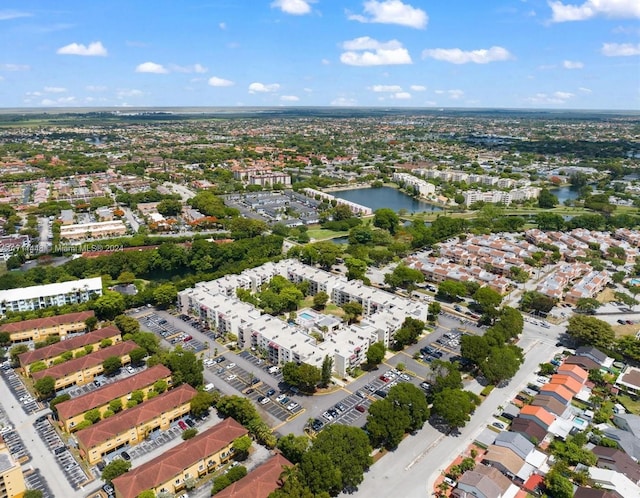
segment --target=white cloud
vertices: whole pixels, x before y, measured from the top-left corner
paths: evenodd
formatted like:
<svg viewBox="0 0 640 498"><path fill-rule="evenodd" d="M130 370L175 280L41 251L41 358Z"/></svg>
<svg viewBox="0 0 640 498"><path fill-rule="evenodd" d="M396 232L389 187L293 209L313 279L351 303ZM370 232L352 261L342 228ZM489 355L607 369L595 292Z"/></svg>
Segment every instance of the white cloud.
<svg viewBox="0 0 640 498"><path fill-rule="evenodd" d="M147 62L140 64L136 67L135 72L142 73L165 74L169 72L163 65L152 62Z"/></svg>
<svg viewBox="0 0 640 498"><path fill-rule="evenodd" d="M425 49L422 53L423 58L431 58L456 64L464 64L469 63L484 64L492 62L509 60L513 57L508 50L499 46L494 46L488 49L481 49L469 51L464 51L458 48L446 49L441 48L431 49Z"/></svg>
<svg viewBox="0 0 640 498"><path fill-rule="evenodd" d="M364 13L367 15L349 15L348 19L366 23L372 23L395 24L420 29L425 28L428 22L428 17L425 11L404 3L400 0L384 0L380 1L374 0L368 0L364 2Z"/></svg>
<svg viewBox="0 0 640 498"><path fill-rule="evenodd" d="M297 102L300 100L299 97L292 95L284 95L280 97L280 100L286 102Z"/></svg>
<svg viewBox="0 0 640 498"><path fill-rule="evenodd" d="M439 95L447 95L450 99L454 100L458 100L464 96L464 91L459 89L452 89L450 90L435 90L434 94L435 93Z"/></svg>
<svg viewBox="0 0 640 498"><path fill-rule="evenodd" d="M397 92L390 96L394 99L400 100L404 100L411 99L412 95L408 92Z"/></svg>
<svg viewBox="0 0 640 498"><path fill-rule="evenodd" d="M57 50L56 54L67 55L90 56L107 56L107 51L100 41L95 41L97 42L92 42L87 46L80 44L74 42L68 45L62 47Z"/></svg>
<svg viewBox="0 0 640 498"><path fill-rule="evenodd" d="M52 87L46 86L45 88L44 86L44 91L48 93L63 93L67 91L67 89L63 87Z"/></svg>
<svg viewBox="0 0 640 498"><path fill-rule="evenodd" d="M581 21L590 19L596 17L619 18L640 18L640 3L636 0L586 0L582 5L565 4L560 1L549 1L548 3L552 11L552 22L558 22Z"/></svg>
<svg viewBox="0 0 640 498"><path fill-rule="evenodd" d="M315 0L274 0L271 4L271 8L279 8L282 12L293 15L303 15L307 14L311 12L311 4Z"/></svg>
<svg viewBox="0 0 640 498"><path fill-rule="evenodd" d="M413 91L419 92L428 90L427 89L427 87L422 85L411 85L410 88Z"/></svg>
<svg viewBox="0 0 640 498"><path fill-rule="evenodd" d="M604 43L601 49L601 53L606 56L610 57L623 56L631 56L640 55L640 44L623 43L625 44L611 43Z"/></svg>
<svg viewBox="0 0 640 498"><path fill-rule="evenodd" d="M33 15L27 12L12 10L0 10L0 21L10 20L19 18L30 17Z"/></svg>
<svg viewBox="0 0 640 498"><path fill-rule="evenodd" d="M220 22L218 25L218 27L222 30L226 30L227 28L227 26L225 22Z"/></svg>
<svg viewBox="0 0 640 498"><path fill-rule="evenodd" d="M208 84L213 87L227 87L232 86L235 84L233 81L214 76L213 76L208 80Z"/></svg>
<svg viewBox="0 0 640 498"><path fill-rule="evenodd" d="M170 69L177 72L184 73L197 73L202 74L207 72L208 70L207 68L198 63L188 66L181 66L173 64L170 65Z"/></svg>
<svg viewBox="0 0 640 498"><path fill-rule="evenodd" d="M278 91L280 87L279 83L265 84L259 82L255 82L250 84L248 89L250 93L272 93Z"/></svg>
<svg viewBox="0 0 640 498"><path fill-rule="evenodd" d="M102 92L107 90L107 87L102 85L88 85L84 88L88 91L91 92Z"/></svg>
<svg viewBox="0 0 640 498"><path fill-rule="evenodd" d="M543 93L538 93L531 97L527 99L528 102L534 104L563 104L575 96L573 93L560 91L557 91L551 94Z"/></svg>
<svg viewBox="0 0 640 498"><path fill-rule="evenodd" d="M30 66L29 65L21 64L15 64L7 63L9 64L4 64L0 65L0 70L8 71L13 72L22 71L26 71L30 70Z"/></svg>
<svg viewBox="0 0 640 498"><path fill-rule="evenodd" d="M26 92L26 95L29 96L33 96L37 97L42 96L42 93L38 91L33 91L35 92Z"/></svg>
<svg viewBox="0 0 640 498"><path fill-rule="evenodd" d="M328 65L332 63L328 60L329 59L324 58L321 61L321 63L324 65Z"/></svg>
<svg viewBox="0 0 640 498"><path fill-rule="evenodd" d="M380 42L367 36L343 42L343 47L346 51L341 54L340 58L341 62L348 65L359 66L394 65L403 64L411 64L412 62L409 52L398 40L391 40L387 42Z"/></svg>
<svg viewBox="0 0 640 498"><path fill-rule="evenodd" d="M591 94L592 92L592 90L588 88L583 87L579 87L578 90L582 93L587 94Z"/></svg>
<svg viewBox="0 0 640 498"><path fill-rule="evenodd" d="M339 97L331 101L330 105L333 106L354 106L358 103L355 99L344 97Z"/></svg>
<svg viewBox="0 0 640 498"><path fill-rule="evenodd" d="M563 67L566 69L582 69L584 66L583 62L577 61L564 60L563 63Z"/></svg>
<svg viewBox="0 0 640 498"><path fill-rule="evenodd" d="M402 91L402 87L398 85L375 85L371 87L371 90L375 92L398 92Z"/></svg>
<svg viewBox="0 0 640 498"><path fill-rule="evenodd" d="M0 74L0 81L3 81L4 80L4 76L1 76Z"/></svg>
<svg viewBox="0 0 640 498"><path fill-rule="evenodd" d="M145 95L143 94L145 93L140 90L136 89L119 89L116 94L117 98L121 99L131 97L139 97Z"/></svg>
<svg viewBox="0 0 640 498"><path fill-rule="evenodd" d="M76 98L72 96L66 97L61 97L57 99L50 99L46 98L41 101L40 104L41 105L50 107L64 105L74 103L76 100Z"/></svg>

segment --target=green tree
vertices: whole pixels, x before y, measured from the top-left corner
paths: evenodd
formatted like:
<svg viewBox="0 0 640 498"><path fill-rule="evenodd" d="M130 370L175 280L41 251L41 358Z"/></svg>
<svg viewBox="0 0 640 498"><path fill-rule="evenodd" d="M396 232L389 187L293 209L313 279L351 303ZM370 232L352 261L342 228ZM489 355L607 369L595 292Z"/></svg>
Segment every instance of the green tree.
<svg viewBox="0 0 640 498"><path fill-rule="evenodd" d="M316 386L322 379L322 373L321 369L305 363L297 364L293 362L288 362L283 367L282 371L284 381L290 385L298 387L305 392L313 392Z"/></svg>
<svg viewBox="0 0 640 498"><path fill-rule="evenodd" d="M408 414L410 424L404 429L407 431L415 431L421 429L424 424L428 419L430 414L430 410L423 391L413 384L404 382L390 388L386 400L391 403L396 411L402 411Z"/></svg>
<svg viewBox="0 0 640 498"><path fill-rule="evenodd" d="M309 447L309 439L306 435L300 436L291 433L282 437L278 440L277 447L289 461L295 464L299 463L301 461L302 457Z"/></svg>
<svg viewBox="0 0 640 498"><path fill-rule="evenodd" d="M92 331L96 329L98 323L98 319L94 316L90 316L85 320L85 324L87 328L88 331Z"/></svg>
<svg viewBox="0 0 640 498"><path fill-rule="evenodd" d="M596 299L592 298L579 298L576 304L576 310L583 312L590 313L594 312L597 309L603 304Z"/></svg>
<svg viewBox="0 0 640 498"><path fill-rule="evenodd" d="M55 413L57 413L56 406L62 402L70 400L71 398L70 394L66 393L59 395L52 399L49 403L49 408Z"/></svg>
<svg viewBox="0 0 640 498"><path fill-rule="evenodd" d="M130 359L132 364L135 365L140 365L144 362L143 361L147 355L146 349L139 347L134 348L129 354Z"/></svg>
<svg viewBox="0 0 640 498"><path fill-rule="evenodd" d="M137 334L140 330L140 325L138 321L132 317L122 314L117 316L116 315L114 322L116 326L122 334Z"/></svg>
<svg viewBox="0 0 640 498"><path fill-rule="evenodd" d="M591 345L596 347L609 348L613 343L615 338L615 334L610 324L597 318L581 315L575 315L570 318L566 331L572 338L583 344Z"/></svg>
<svg viewBox="0 0 640 498"><path fill-rule="evenodd" d="M448 426L453 429L464 426L470 418L470 416L473 412L477 403L473 393L459 389L446 389L434 395L432 407L433 413L441 417Z"/></svg>
<svg viewBox="0 0 640 498"><path fill-rule="evenodd" d="M463 335L460 342L461 350L461 356L473 362L474 364L479 365L485 361L489 354L489 350L490 348L484 336L472 335Z"/></svg>
<svg viewBox="0 0 640 498"><path fill-rule="evenodd" d="M545 476L544 483L546 490L551 498L572 498L574 494L573 486L570 480L562 475L562 473L554 469L553 469Z"/></svg>
<svg viewBox="0 0 640 498"><path fill-rule="evenodd" d="M156 208L158 212L164 216L175 216L179 214L182 210L182 205L181 201L172 199L164 199L159 202Z"/></svg>
<svg viewBox="0 0 640 498"><path fill-rule="evenodd" d="M509 345L505 346L498 346L491 348L487 359L480 364L480 367L483 375L491 384L497 384L502 381L512 378L518 370L523 361L523 354L521 349L514 345Z"/></svg>
<svg viewBox="0 0 640 498"><path fill-rule="evenodd" d="M324 309L330 298L328 294L323 291L319 291L313 298L313 305L314 309L319 310L320 310Z"/></svg>
<svg viewBox="0 0 640 498"><path fill-rule="evenodd" d="M102 365L104 374L108 376L113 375L119 371L122 366L121 358L117 356L110 356L104 360Z"/></svg>
<svg viewBox="0 0 640 498"><path fill-rule="evenodd" d="M322 387L326 387L330 384L332 374L333 366L333 359L329 355L325 355L322 365L321 370L321 380L320 382Z"/></svg>
<svg viewBox="0 0 640 498"><path fill-rule="evenodd" d="M124 297L119 293L111 291L105 291L102 296L98 297L93 303L93 308L98 316L100 318L106 320L113 320L118 315L122 314L126 308L126 303Z"/></svg>
<svg viewBox="0 0 640 498"><path fill-rule="evenodd" d="M12 347L9 351L9 355L13 366L19 366L19 355L29 351L29 347L25 344L19 344Z"/></svg>
<svg viewBox="0 0 640 498"><path fill-rule="evenodd" d="M395 211L389 208L380 208L374 212L374 226L383 229L387 230L393 235L395 235L399 226L400 221L398 216Z"/></svg>
<svg viewBox="0 0 640 498"><path fill-rule="evenodd" d="M117 477L129 471L131 467L131 462L121 459L117 459L106 465L102 472L101 476L103 480L109 484Z"/></svg>
<svg viewBox="0 0 640 498"><path fill-rule="evenodd" d="M212 393L204 391L200 391L193 397L190 403L190 410L191 414L195 417L200 417L208 413L210 408L215 402L215 395Z"/></svg>
<svg viewBox="0 0 640 498"><path fill-rule="evenodd" d="M156 498L156 495L154 491L150 490L145 490L141 492L136 498Z"/></svg>
<svg viewBox="0 0 640 498"><path fill-rule="evenodd" d="M83 416L84 420L88 421L92 424L94 424L99 421L100 421L101 417L101 415L100 410L96 408L85 412Z"/></svg>
<svg viewBox="0 0 640 498"><path fill-rule="evenodd" d="M153 297L154 301L158 307L162 308L166 308L171 305L175 303L177 299L177 289L175 285L170 283L166 283L157 287L153 292Z"/></svg>
<svg viewBox="0 0 640 498"><path fill-rule="evenodd" d="M252 439L247 435L235 439L233 442L233 446L235 458L242 460L247 457L252 444Z"/></svg>
<svg viewBox="0 0 640 498"><path fill-rule="evenodd" d="M371 455L372 449L366 433L361 428L337 424L328 426L318 435L314 441L310 452L319 452L328 455L334 466L339 470L342 482L340 488L351 487L357 487L364 480L364 473L373 463Z"/></svg>
<svg viewBox="0 0 640 498"><path fill-rule="evenodd" d="M305 483L312 493L317 493L328 492L332 495L336 495L343 489L342 484L342 477L339 469L333 463L329 455L322 452L310 450L304 454L300 463L299 467Z"/></svg>
<svg viewBox="0 0 640 498"><path fill-rule="evenodd" d="M417 283L421 283L424 282L424 274L418 270L410 268L403 264L399 264L394 269L392 273L385 274L384 281L386 284L393 288L399 287L411 290L415 289Z"/></svg>
<svg viewBox="0 0 640 498"><path fill-rule="evenodd" d="M367 262L361 259L351 257L353 258L347 258L344 263L347 269L347 273L346 276L348 280L360 280L365 281L366 278Z"/></svg>
<svg viewBox="0 0 640 498"><path fill-rule="evenodd" d="M453 301L458 301L463 297L467 295L467 289L463 283L451 280L447 280L439 284L437 295L442 298L446 300Z"/></svg>
<svg viewBox="0 0 640 498"><path fill-rule="evenodd" d="M241 424L246 427L259 418L256 408L249 399L238 396L223 396L217 403L217 409L223 417L231 417L238 421Z"/></svg>
<svg viewBox="0 0 640 498"><path fill-rule="evenodd" d="M488 287L481 287L474 293L473 298L478 304L485 313L500 306L502 302L502 297L499 293L492 289Z"/></svg>
<svg viewBox="0 0 640 498"><path fill-rule="evenodd" d="M437 320L437 318L440 313L442 308L440 303L436 301L432 301L428 306L428 312L429 320L433 322Z"/></svg>
<svg viewBox="0 0 640 498"><path fill-rule="evenodd" d="M345 313L345 317L348 323L350 324L358 321L358 317L362 314L363 310L363 305L356 301L351 301L346 303L341 306Z"/></svg>
<svg viewBox="0 0 640 498"><path fill-rule="evenodd" d="M436 360L431 363L431 367L434 377L432 384L432 392L437 393L446 389L458 389L462 388L462 378L457 363L445 362L440 360Z"/></svg>
<svg viewBox="0 0 640 498"><path fill-rule="evenodd" d="M115 413L116 413L120 412L123 408L122 399L120 398L116 398L118 399L111 400L109 403L109 409Z"/></svg>
<svg viewBox="0 0 640 498"><path fill-rule="evenodd" d="M46 376L39 379L34 383L34 387L40 398L41 399L47 399L52 398L55 394L55 379L50 376Z"/></svg>
<svg viewBox="0 0 640 498"><path fill-rule="evenodd" d="M369 347L366 353L367 364L371 366L375 366L379 364L384 360L386 349L384 343L380 342L376 342Z"/></svg>
<svg viewBox="0 0 640 498"><path fill-rule="evenodd" d="M551 209L558 204L558 198L547 189L543 187L540 191L538 199L538 207L545 209Z"/></svg>
<svg viewBox="0 0 640 498"><path fill-rule="evenodd" d="M119 275L117 279L120 284L126 285L133 284L136 278L135 274L133 272L124 270L126 271L121 272Z"/></svg>
<svg viewBox="0 0 640 498"><path fill-rule="evenodd" d="M182 439L186 441L187 440L191 439L197 435L198 431L198 429L194 428L190 428L185 430L184 430L181 435Z"/></svg>
<svg viewBox="0 0 640 498"><path fill-rule="evenodd" d="M43 498L43 493L41 490L35 489L30 489L26 490L23 496L23 498Z"/></svg>
<svg viewBox="0 0 640 498"><path fill-rule="evenodd" d="M198 359L194 352L185 350L181 348L178 348L173 351L165 353L162 357L162 363L171 370L173 378L174 385L178 385L182 383L187 383L193 387L197 387L203 385L203 365L202 360Z"/></svg>
<svg viewBox="0 0 640 498"><path fill-rule="evenodd" d="M384 447L391 450L397 448L403 437L407 428L411 422L408 413L402 411L398 411L391 402L385 399L375 401L370 405L367 419L366 428L372 443L376 447Z"/></svg>

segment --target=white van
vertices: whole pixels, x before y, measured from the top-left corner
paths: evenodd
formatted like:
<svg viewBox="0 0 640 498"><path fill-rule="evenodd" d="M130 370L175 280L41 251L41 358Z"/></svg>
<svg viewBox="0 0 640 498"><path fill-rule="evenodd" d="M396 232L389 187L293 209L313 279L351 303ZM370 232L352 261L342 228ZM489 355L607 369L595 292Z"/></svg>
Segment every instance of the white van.
<svg viewBox="0 0 640 498"><path fill-rule="evenodd" d="M204 390L208 392L212 391L214 389L214 385L213 383L209 383L204 386Z"/></svg>

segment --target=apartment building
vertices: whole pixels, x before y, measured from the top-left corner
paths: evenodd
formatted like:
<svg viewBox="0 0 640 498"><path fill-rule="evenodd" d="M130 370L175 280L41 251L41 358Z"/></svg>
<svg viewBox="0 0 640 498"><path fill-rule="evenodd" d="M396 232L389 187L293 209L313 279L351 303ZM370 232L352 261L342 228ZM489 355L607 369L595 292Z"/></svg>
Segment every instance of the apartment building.
<svg viewBox="0 0 640 498"><path fill-rule="evenodd" d="M62 340L70 333L84 332L87 328L85 322L88 318L95 316L94 310L80 312L9 323L0 326L0 332L9 333L11 343L30 342L28 341L38 342L42 341L49 336L59 336Z"/></svg>
<svg viewBox="0 0 640 498"><path fill-rule="evenodd" d="M395 172L392 177L393 181L403 185L406 187L411 187L422 197L427 197L431 195L435 194L435 185L424 180L416 177L407 173Z"/></svg>
<svg viewBox="0 0 640 498"><path fill-rule="evenodd" d="M522 187L509 190L510 191L492 190L487 191L475 190L467 190L462 193L467 207L477 202L492 203L501 203L509 206L512 202L523 201L531 199L536 199L539 195L540 189L536 187Z"/></svg>
<svg viewBox="0 0 640 498"><path fill-rule="evenodd" d="M0 498L21 498L27 490L20 464L14 459L1 436L0 438Z"/></svg>
<svg viewBox="0 0 640 498"><path fill-rule="evenodd" d="M373 214L373 210L371 208L343 199L334 196L325 192L324 192L310 188L304 188L303 191L307 196L314 198L319 198L324 199L330 202L335 200L338 205L344 205L350 208L353 213L357 215L361 215L365 216Z"/></svg>
<svg viewBox="0 0 640 498"><path fill-rule="evenodd" d="M29 251L31 246L29 235L15 235L0 236L0 260L7 261L12 256L21 251Z"/></svg>
<svg viewBox="0 0 640 498"><path fill-rule="evenodd" d="M0 315L4 315L8 311L31 311L56 306L61 306L69 304L77 304L86 302L94 297L102 295L102 281L101 277L97 277L50 284L33 286L16 289L0 290Z"/></svg>
<svg viewBox="0 0 640 498"><path fill-rule="evenodd" d="M188 413L190 409L190 402L198 392L188 384L184 384L146 401L135 407L118 413L76 433L81 454L91 466L100 461L104 456L125 446L138 444L156 430L166 430L172 423Z"/></svg>
<svg viewBox="0 0 640 498"><path fill-rule="evenodd" d="M78 336L41 348L31 351L26 352L18 356L21 367L25 375L30 375L30 366L37 362L43 362L48 368L66 359L72 359L78 352L82 351L89 353L97 351L100 347L102 341L110 341L112 345L122 341L120 330L115 325L100 329Z"/></svg>
<svg viewBox="0 0 640 498"><path fill-rule="evenodd" d="M88 223L76 224L62 225L60 231L60 239L64 241L74 241L85 240L91 238L101 238L121 236L127 234L127 228L123 221L118 220Z"/></svg>
<svg viewBox="0 0 640 498"><path fill-rule="evenodd" d="M171 371L163 365L156 365L137 374L107 385L78 397L59 403L56 407L59 422L65 432L72 432L77 425L84 420L84 414L91 410L98 409L102 416L113 400L120 400L123 410L127 409L126 405L134 391L141 391L146 398L149 392L153 390L155 382L164 381L170 389L172 385Z"/></svg>
<svg viewBox="0 0 640 498"><path fill-rule="evenodd" d="M282 475L284 468L293 466L294 465L279 453L277 454L253 470L247 475L216 494L217 498L267 498L274 491L279 488L282 482Z"/></svg>
<svg viewBox="0 0 640 498"><path fill-rule="evenodd" d="M93 381L95 376L99 375L104 371L103 364L106 359L114 356L120 358L123 365L130 363L129 353L134 349L138 348L137 344L133 341L125 341L108 347L82 357L71 360L51 367L45 370L32 373L32 378L36 381L47 376L54 378L55 382L55 389L58 390L74 385L82 385Z"/></svg>
<svg viewBox="0 0 640 498"><path fill-rule="evenodd" d="M586 274L578 282L574 283L564 297L566 301L571 304L576 304L582 298L593 298L604 289L612 281L609 271L597 271L593 270Z"/></svg>
<svg viewBox="0 0 640 498"><path fill-rule="evenodd" d="M161 455L145 463L114 479L113 484L116 498L137 498L144 490L152 490L155 494L166 493L175 495L185 489L185 481L190 478L197 479L212 472L228 461L233 455L233 442L237 439L248 434L247 430L232 418L227 418L218 424L188 440L166 451Z"/></svg>
<svg viewBox="0 0 640 498"><path fill-rule="evenodd" d="M271 362L280 363L292 361L320 365L327 354L334 360L334 367L339 375L345 375L347 371L361 363L370 344L380 341L388 346L392 344L395 333L407 317L427 321L428 308L424 304L347 279L303 264L296 260L290 259L243 271L240 275L229 275L213 281L200 283L179 293L179 299L183 311L197 314L222 332L231 332L238 336L238 345L244 348L253 347L262 348L267 351ZM242 288L254 292L276 275L280 275L295 283L308 282L310 295L314 295L321 291L326 292L337 305L357 300L363 307L363 318L358 328L335 324L326 333L318 326L291 324L261 312L247 303L243 303L234 298L237 289ZM318 342L311 332L323 334L324 342Z"/></svg>

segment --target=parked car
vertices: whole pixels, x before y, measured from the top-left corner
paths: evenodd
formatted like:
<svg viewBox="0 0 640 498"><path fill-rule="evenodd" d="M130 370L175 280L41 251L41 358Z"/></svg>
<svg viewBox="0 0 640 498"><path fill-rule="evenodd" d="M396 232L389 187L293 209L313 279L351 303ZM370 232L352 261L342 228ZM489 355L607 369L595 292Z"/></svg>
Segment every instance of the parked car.
<svg viewBox="0 0 640 498"><path fill-rule="evenodd" d="M367 410L366 409L363 405L356 405L355 408L358 412L363 413Z"/></svg>
<svg viewBox="0 0 640 498"><path fill-rule="evenodd" d="M182 420L178 421L178 426L183 430L187 430L189 428L187 424Z"/></svg>
<svg viewBox="0 0 640 498"><path fill-rule="evenodd" d="M269 389L265 394L265 395L270 397L271 396L276 393L275 389Z"/></svg>

